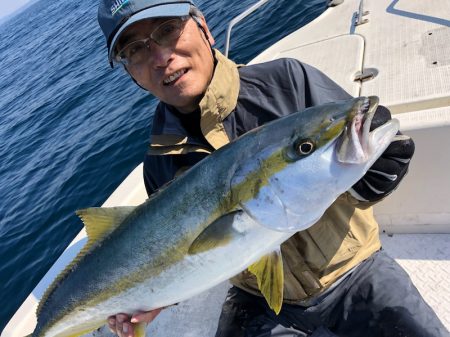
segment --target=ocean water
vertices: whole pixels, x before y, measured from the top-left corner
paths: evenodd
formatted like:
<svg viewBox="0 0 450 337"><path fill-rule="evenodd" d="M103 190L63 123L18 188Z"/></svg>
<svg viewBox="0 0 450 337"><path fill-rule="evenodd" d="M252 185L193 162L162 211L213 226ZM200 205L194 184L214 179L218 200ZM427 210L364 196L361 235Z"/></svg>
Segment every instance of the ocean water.
<svg viewBox="0 0 450 337"><path fill-rule="evenodd" d="M17 309L83 226L74 213L79 208L101 205L120 183L142 160L145 152L156 99L136 86L121 69L110 69L106 59L104 38L97 24L97 1L38 0L21 12L0 25L0 278L0 330L2 330ZM246 63L280 38L311 21L326 9L326 0L272 0L233 29L230 57L237 63ZM257 0L196 0L197 4L203 11L216 41L216 47L223 51L227 24L234 17L253 4Z"/></svg>

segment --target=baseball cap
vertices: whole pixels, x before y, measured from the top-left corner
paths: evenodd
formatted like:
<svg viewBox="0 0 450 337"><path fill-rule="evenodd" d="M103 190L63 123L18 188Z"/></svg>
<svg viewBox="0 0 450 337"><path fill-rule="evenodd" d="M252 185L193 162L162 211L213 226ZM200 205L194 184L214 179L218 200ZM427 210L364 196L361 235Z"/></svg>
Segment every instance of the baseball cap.
<svg viewBox="0 0 450 337"><path fill-rule="evenodd" d="M180 1L173 0L169 1L157 0L100 0L98 11L98 21L106 39L108 51L108 59L111 64L114 47L121 33L132 24L140 20L161 17L172 17L185 16L189 15L190 7L195 5L192 1L188 0Z"/></svg>

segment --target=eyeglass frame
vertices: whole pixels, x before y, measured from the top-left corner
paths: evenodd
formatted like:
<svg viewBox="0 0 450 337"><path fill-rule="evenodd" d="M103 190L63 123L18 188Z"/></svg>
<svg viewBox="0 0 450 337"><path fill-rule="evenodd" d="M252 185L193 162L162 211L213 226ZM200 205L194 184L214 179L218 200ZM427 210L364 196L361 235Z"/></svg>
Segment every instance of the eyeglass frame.
<svg viewBox="0 0 450 337"><path fill-rule="evenodd" d="M171 21L177 20L181 20L185 24L191 17L196 23L205 35L206 33L203 27L199 18L196 15L190 14L185 16L174 18L169 19L163 22L159 25L151 32L149 37L142 39L136 40L129 43L114 55L112 59L113 63L117 64L121 64L126 67L135 66L139 64L133 65L128 63L126 58L121 58L120 55L123 51L131 45L137 42L143 42L145 47L150 51L150 40L160 46L164 46L164 43L162 44L155 40L152 36L156 31L166 24ZM177 40L182 35L184 31L184 26L180 31L180 35L172 41L168 42L168 44Z"/></svg>

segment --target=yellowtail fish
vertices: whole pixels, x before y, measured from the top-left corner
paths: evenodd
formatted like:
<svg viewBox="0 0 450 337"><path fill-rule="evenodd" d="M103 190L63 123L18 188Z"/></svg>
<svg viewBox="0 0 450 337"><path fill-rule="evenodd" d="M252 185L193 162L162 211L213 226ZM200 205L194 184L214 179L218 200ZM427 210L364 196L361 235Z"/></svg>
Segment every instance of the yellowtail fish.
<svg viewBox="0 0 450 337"><path fill-rule="evenodd" d="M130 314L168 306L186 300L232 277L247 268L257 276L259 287L271 307L277 313L281 310L283 295L283 272L279 246L297 231L303 230L314 224L339 195L345 192L360 179L393 139L399 128L398 121L392 120L370 132L370 122L378 103L377 97L360 98L313 107L274 121L255 129L211 154L138 207L92 208L77 211L85 225L89 239L87 245L73 262L52 284L40 302L37 315L37 326L32 336L78 336L104 325L108 316L118 313Z"/></svg>

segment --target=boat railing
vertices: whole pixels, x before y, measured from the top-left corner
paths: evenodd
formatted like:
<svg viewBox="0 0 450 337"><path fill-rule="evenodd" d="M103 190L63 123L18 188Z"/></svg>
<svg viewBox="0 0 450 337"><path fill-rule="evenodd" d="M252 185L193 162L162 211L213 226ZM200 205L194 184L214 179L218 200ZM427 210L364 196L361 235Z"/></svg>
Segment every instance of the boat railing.
<svg viewBox="0 0 450 337"><path fill-rule="evenodd" d="M362 17L370 13L368 11L364 11L364 0L360 0L359 9L356 18L355 26L357 26L368 22L368 19L365 19Z"/></svg>
<svg viewBox="0 0 450 337"><path fill-rule="evenodd" d="M228 25L226 38L225 49L225 53L224 51L225 56L228 56L230 44L231 31L234 25L235 25L246 17L252 13L257 9L270 0L261 0L251 6L239 15L232 19Z"/></svg>

